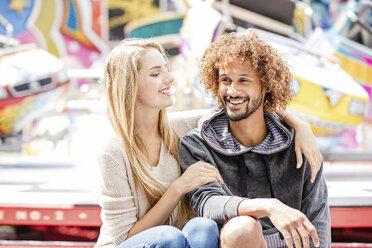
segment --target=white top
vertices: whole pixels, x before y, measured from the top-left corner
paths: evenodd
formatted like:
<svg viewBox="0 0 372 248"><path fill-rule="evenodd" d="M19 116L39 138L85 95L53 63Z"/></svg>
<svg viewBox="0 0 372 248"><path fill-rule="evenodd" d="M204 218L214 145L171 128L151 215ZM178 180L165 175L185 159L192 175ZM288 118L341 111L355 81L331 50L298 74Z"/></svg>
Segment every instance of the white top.
<svg viewBox="0 0 372 248"><path fill-rule="evenodd" d="M101 175L98 196L98 202L102 209L101 213L102 225L99 238L95 247L114 247L123 242L126 238L128 233L134 224L149 210L149 206L139 187L134 180L127 156L120 138L118 135L109 138L103 145L103 147L98 155L98 159ZM176 160L168 153L165 150L162 143L158 166L150 168L152 174L158 180L167 188L174 181L178 178L178 165ZM196 127L199 119L202 115L206 113L206 110L191 110L193 111L175 112L168 115L172 126L180 138L188 131Z"/></svg>

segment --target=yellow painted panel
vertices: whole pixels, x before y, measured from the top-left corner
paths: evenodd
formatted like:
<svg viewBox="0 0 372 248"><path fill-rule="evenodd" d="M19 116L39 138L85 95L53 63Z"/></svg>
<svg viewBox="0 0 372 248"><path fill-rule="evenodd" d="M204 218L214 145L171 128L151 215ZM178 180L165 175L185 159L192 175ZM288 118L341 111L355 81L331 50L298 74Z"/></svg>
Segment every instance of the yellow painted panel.
<svg viewBox="0 0 372 248"><path fill-rule="evenodd" d="M301 78L295 77L300 83L300 88L293 102L289 106L289 108L294 110L301 116L309 121L312 126L314 133L322 135L334 134L357 125L363 121L363 116L353 115L349 114L349 106L352 99L353 99L368 103L368 98L364 98L348 94L344 94L334 106L331 106L328 96L324 92L322 87L316 84Z"/></svg>
<svg viewBox="0 0 372 248"><path fill-rule="evenodd" d="M334 56L335 56L339 59L341 67L346 71L354 78L362 82L367 83L372 86L372 66L370 66L354 59L346 56L339 53L335 53Z"/></svg>
<svg viewBox="0 0 372 248"><path fill-rule="evenodd" d="M56 15L55 2L54 0L44 0L39 2L41 2L41 4L40 11L36 21L35 20L35 25L40 31L43 34L47 44L47 50L51 53L59 57L58 50L50 36L50 32L51 30L56 17L54 16Z"/></svg>

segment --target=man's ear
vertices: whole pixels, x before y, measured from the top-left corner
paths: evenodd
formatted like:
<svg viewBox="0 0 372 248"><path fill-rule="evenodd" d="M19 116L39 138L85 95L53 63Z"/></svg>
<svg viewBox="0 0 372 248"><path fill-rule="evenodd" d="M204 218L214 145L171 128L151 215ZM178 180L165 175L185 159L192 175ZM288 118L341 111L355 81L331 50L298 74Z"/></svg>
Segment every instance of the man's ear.
<svg viewBox="0 0 372 248"><path fill-rule="evenodd" d="M264 102L266 102L267 99L271 98L272 94L271 96L271 91L269 91L263 90L264 97L262 98L264 98Z"/></svg>

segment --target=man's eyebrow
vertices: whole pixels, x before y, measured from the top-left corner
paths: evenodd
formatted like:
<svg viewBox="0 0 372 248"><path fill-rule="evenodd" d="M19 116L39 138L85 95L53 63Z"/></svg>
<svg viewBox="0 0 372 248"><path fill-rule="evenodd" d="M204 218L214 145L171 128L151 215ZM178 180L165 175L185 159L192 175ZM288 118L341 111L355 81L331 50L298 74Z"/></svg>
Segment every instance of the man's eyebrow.
<svg viewBox="0 0 372 248"><path fill-rule="evenodd" d="M240 76L243 76L253 78L253 76L249 74L240 74Z"/></svg>
<svg viewBox="0 0 372 248"><path fill-rule="evenodd" d="M249 74L241 74L238 76L241 76L253 78L253 76ZM229 75L222 73L224 74L219 74L219 77L222 77L227 76Z"/></svg>

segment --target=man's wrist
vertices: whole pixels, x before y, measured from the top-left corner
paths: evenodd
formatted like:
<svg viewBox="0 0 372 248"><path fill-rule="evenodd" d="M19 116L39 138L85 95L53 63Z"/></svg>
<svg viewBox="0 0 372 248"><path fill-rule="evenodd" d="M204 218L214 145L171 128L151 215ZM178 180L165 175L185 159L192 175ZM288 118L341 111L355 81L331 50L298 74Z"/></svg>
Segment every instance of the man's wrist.
<svg viewBox="0 0 372 248"><path fill-rule="evenodd" d="M274 204L276 199L268 198L256 198L254 199L247 199L241 202L238 207L238 216L249 216L257 218L261 218L264 217L269 216Z"/></svg>

